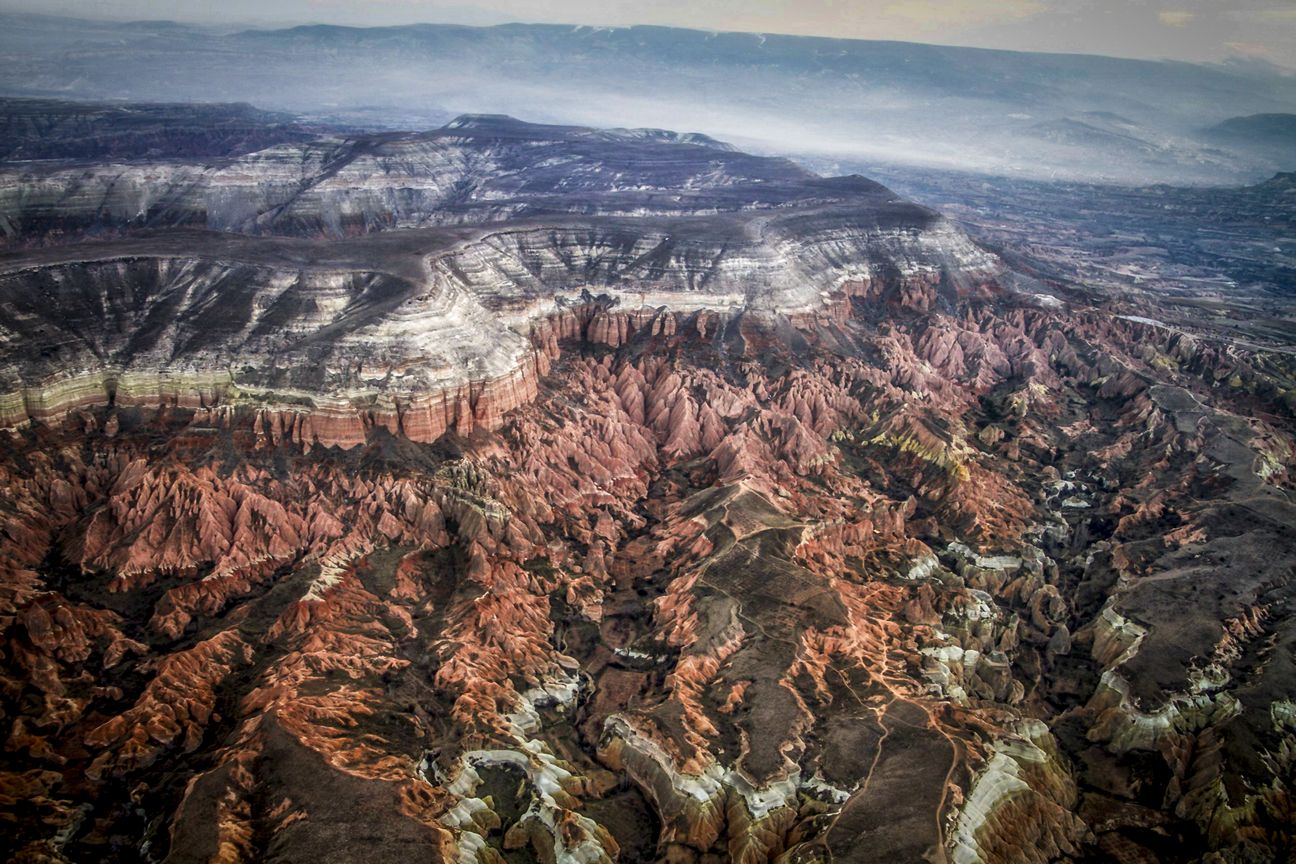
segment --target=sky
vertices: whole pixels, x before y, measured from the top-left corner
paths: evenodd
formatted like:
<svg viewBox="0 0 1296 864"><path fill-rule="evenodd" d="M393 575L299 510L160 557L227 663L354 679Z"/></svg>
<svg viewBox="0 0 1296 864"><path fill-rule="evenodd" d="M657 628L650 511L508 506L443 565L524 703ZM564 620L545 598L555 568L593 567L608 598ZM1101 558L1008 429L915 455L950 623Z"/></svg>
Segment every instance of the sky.
<svg viewBox="0 0 1296 864"><path fill-rule="evenodd" d="M930 42L1016 50L1076 52L1140 58L1214 62L1233 58L1260 59L1296 70L1296 0L450 0L223 0L218 4L207 0L0 0L0 9L110 19L163 19L207 23L271 26L311 23L377 26L425 22L475 24L525 22L620 26L651 24L722 30Z"/></svg>

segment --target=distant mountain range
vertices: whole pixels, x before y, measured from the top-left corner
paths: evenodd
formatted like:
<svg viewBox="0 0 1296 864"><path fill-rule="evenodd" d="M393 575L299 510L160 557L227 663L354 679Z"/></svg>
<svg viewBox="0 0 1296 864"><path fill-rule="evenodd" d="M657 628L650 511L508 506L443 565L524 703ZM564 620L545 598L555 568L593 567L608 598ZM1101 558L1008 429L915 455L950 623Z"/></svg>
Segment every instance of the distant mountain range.
<svg viewBox="0 0 1296 864"><path fill-rule="evenodd" d="M1023 53L905 43L694 31L655 27L602 29L547 25L462 26L424 25L368 29L313 25L280 30L221 31L167 22L120 24L13 15L0 17L0 94L94 100L243 102L320 121L389 129L434 128L460 113L500 112L544 122L693 129L757 150L810 152L1026 176L1050 176L1131 182L1236 183L1296 167L1280 149L1253 146L1245 130L1231 138L1203 132L1240 116L1296 114L1296 79L1264 67L1148 62L1094 56Z"/></svg>

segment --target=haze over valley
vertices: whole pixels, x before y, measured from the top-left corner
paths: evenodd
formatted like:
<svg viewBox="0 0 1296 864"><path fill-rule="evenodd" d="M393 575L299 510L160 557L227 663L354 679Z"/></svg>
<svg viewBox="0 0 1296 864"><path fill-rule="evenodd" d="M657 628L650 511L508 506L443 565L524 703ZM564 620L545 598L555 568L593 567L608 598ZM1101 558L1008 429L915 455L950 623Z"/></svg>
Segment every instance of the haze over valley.
<svg viewBox="0 0 1296 864"><path fill-rule="evenodd" d="M1247 127L1253 115L1296 115L1296 87L1291 73L1258 61L1209 65L985 50L916 44L640 27L610 29L553 25L348 27L320 26L247 30L149 22L119 24L9 14L0 30L0 91L12 96L141 102L238 102L360 128L431 129L462 113L505 113L535 122L661 128L705 133L761 152L790 152L1026 177L1222 185L1263 179L1278 170L1296 170L1295 139L1278 122Z"/></svg>

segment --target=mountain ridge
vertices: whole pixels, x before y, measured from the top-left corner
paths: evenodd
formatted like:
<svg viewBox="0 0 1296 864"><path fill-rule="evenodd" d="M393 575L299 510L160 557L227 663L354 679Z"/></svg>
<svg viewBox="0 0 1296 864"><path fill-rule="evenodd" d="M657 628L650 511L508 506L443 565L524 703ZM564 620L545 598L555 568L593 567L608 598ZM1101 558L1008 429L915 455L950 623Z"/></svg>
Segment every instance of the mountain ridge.
<svg viewBox="0 0 1296 864"><path fill-rule="evenodd" d="M439 26L214 32L183 28L149 35L87 24L79 42L56 28L18 22L0 40L0 90L16 95L62 94L79 98L181 101L218 98L363 125L405 128L439 124L463 112L523 114L544 122L596 126L683 127L764 151L838 153L917 164L975 166L1000 173L1158 179L1244 178L1275 169L1267 155L1214 151L1199 131L1237 112L1296 111L1296 94L1287 78L1191 64L854 40L725 34L652 27L595 31L557 25ZM1083 141L1040 141L1030 126L1093 111L1138 118L1140 137L1173 140L1174 159L1146 158L1136 150L1114 160ZM141 58L180 55L173 75L160 80Z"/></svg>

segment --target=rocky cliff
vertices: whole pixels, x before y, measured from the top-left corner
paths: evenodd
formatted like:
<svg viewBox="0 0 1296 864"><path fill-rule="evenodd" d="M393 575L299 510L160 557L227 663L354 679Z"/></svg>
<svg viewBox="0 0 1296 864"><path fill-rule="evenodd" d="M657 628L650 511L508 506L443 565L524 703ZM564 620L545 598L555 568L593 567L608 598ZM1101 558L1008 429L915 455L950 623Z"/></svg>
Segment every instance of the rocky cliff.
<svg viewBox="0 0 1296 864"><path fill-rule="evenodd" d="M1001 266L941 218L860 177L821 179L782 160L751 157L711 143L682 143L660 135L535 126L495 117L465 117L429 135L393 135L271 148L222 167L151 163L121 168L67 168L55 163L8 173L8 225L17 247L33 239L74 241L0 257L0 424L12 426L94 404L214 407L297 415L312 428L303 443L356 445L374 425L429 443L449 428L495 427L503 414L529 398L547 361L536 330L571 327L569 310L595 301L624 323L599 338L603 320L591 321L597 341L616 343L659 317L708 309L721 314L812 314L862 283L946 284L946 299L988 291ZM89 243L86 235L143 227L220 229L156 231ZM324 241L340 213L355 218L356 239ZM252 209L234 217L217 199Z"/></svg>

